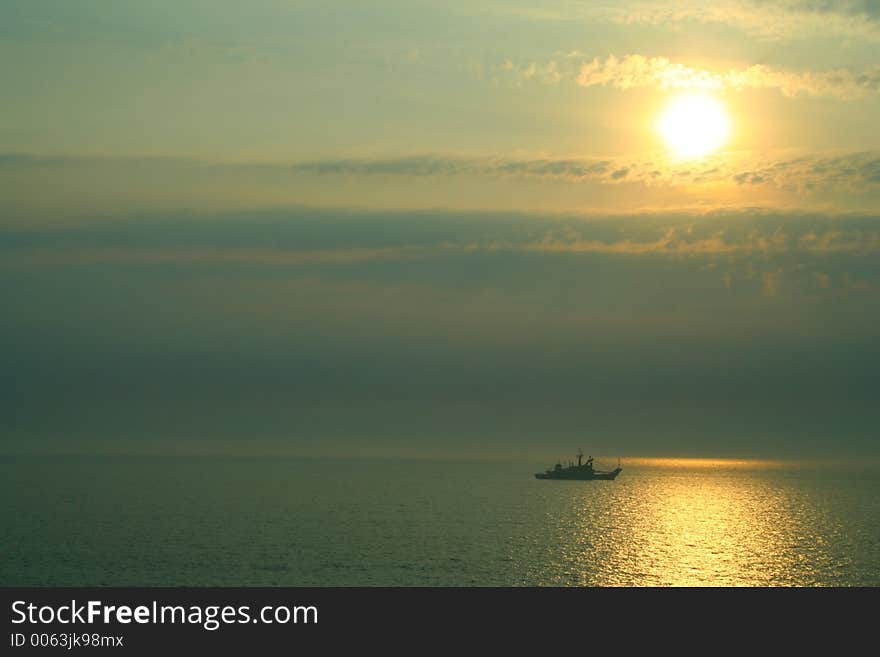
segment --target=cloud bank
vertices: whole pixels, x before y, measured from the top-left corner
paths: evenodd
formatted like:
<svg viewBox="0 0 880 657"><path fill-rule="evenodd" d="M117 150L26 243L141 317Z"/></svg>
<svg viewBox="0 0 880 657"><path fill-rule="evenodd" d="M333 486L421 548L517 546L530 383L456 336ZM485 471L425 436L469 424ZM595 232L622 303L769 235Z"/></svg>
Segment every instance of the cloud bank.
<svg viewBox="0 0 880 657"><path fill-rule="evenodd" d="M628 54L620 58L610 55L602 62L598 57L581 65L576 82L583 87L609 86L623 90L638 88L725 90L762 89L777 89L787 97L810 96L831 96L843 99L857 98L880 90L880 66L868 70L857 72L846 69L799 72L782 70L760 64L724 71L691 67L664 57L648 57L638 54Z"/></svg>
<svg viewBox="0 0 880 657"><path fill-rule="evenodd" d="M807 443L826 456L846 440L850 450L876 452L876 393L880 218L749 212L710 215L578 216L496 213L330 211L302 208L275 212L121 215L81 226L0 229L0 294L5 310L0 326L0 355L7 375L0 380L0 403L6 421L0 447L15 451L46 444L67 452L102 445L137 450L139 444L210 448L218 439L247 444L371 446L390 440L416 445L508 447L556 435L567 443L587 427L636 453L657 449L700 454L727 452L803 454Z"/></svg>
<svg viewBox="0 0 880 657"><path fill-rule="evenodd" d="M552 21L604 21L623 25L644 24L658 26L685 25L692 24L729 26L761 41L791 41L813 37L843 37L871 42L880 39L880 7L870 0L777 0L773 2L762 2L755 0L720 0L708 3L697 0L682 0L672 3L661 0L628 0L616 2L601 2L579 3L565 2L536 6L532 3L517 6L506 3L494 7L495 11L525 16L533 20Z"/></svg>
<svg viewBox="0 0 880 657"><path fill-rule="evenodd" d="M778 0L771 3L754 0L726 0L710 3L688 0L672 3L655 0L637 0L633 2L594 6L593 11L614 21L627 24L646 23L661 25L689 22L730 25L758 38L777 40L790 40L820 35L840 35L868 40L880 39L880 7L870 0Z"/></svg>
<svg viewBox="0 0 880 657"><path fill-rule="evenodd" d="M397 158L371 158L324 160L292 164L290 171L326 175L467 176L538 178L573 182L596 181L610 184L628 182L673 186L706 184L769 185L781 188L807 190L828 189L866 189L880 187L880 151L866 151L835 154L771 155L746 152L722 153L694 162L676 162L664 157L575 159L571 158L550 158L518 159L506 157L469 157L436 155L432 154Z"/></svg>
<svg viewBox="0 0 880 657"><path fill-rule="evenodd" d="M592 181L607 184L638 183L654 186L730 185L741 186L772 186L782 189L807 191L828 190L870 190L880 187L880 150L846 152L722 152L693 161L677 161L658 153L620 157L591 158L487 156L431 153L394 157L327 158L290 163L229 162L159 157L128 158L120 157L35 156L19 154L0 154L0 184L4 175L46 172L61 175L68 170L106 169L118 173L128 172L134 178L148 178L155 169L206 176L213 174L231 174L241 178L264 177L276 180L292 179L297 176L418 177L521 178L575 183Z"/></svg>
<svg viewBox="0 0 880 657"><path fill-rule="evenodd" d="M853 100L880 92L880 66L859 70L843 68L818 71L795 71L782 69L763 64L755 64L734 68L706 68L689 65L663 56L649 56L637 53L589 58L578 52L570 52L562 55L561 59L542 63L533 61L519 66L508 60L501 65L502 71L513 72L521 80L555 84L565 80L573 80L582 87L609 87L625 91L634 89L683 90L690 89L724 91L761 90L766 89L777 90L787 97L832 97L844 100Z"/></svg>
<svg viewBox="0 0 880 657"><path fill-rule="evenodd" d="M402 263L493 254L600 254L615 255L791 257L835 255L866 256L880 254L880 218L874 215L831 216L755 211L606 216L497 213L354 211L299 209L193 216L151 215L56 228L0 230L0 266L6 269L33 269L73 266L147 264L159 267L173 264L310 268L331 268L365 264Z"/></svg>

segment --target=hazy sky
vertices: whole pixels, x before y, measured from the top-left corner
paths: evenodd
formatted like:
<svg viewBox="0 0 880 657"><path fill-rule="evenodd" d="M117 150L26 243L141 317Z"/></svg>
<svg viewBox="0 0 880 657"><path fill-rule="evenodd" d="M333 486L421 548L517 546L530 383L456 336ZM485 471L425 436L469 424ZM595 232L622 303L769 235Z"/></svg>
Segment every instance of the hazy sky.
<svg viewBox="0 0 880 657"><path fill-rule="evenodd" d="M6 0L0 6L0 358L3 450L211 451L391 454L546 454L551 458L578 448L603 454L810 457L880 456L875 381L880 368L880 223L880 6L873 2L716 2L435 1L156 0ZM720 148L685 158L657 130L661 115L688 94L713 99L730 129ZM702 117L684 116L684 138L700 132Z"/></svg>

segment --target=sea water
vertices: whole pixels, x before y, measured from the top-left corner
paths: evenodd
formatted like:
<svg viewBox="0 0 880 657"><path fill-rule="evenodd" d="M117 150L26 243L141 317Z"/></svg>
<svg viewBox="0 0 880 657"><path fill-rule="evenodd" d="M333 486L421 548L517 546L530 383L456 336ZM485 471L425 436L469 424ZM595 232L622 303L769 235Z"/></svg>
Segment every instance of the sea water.
<svg viewBox="0 0 880 657"><path fill-rule="evenodd" d="M533 479L544 463L433 460L153 457L81 457L7 456L0 459L0 585L325 586L655 586L880 585L880 474L876 469L683 461L627 464L617 481L549 481Z"/></svg>

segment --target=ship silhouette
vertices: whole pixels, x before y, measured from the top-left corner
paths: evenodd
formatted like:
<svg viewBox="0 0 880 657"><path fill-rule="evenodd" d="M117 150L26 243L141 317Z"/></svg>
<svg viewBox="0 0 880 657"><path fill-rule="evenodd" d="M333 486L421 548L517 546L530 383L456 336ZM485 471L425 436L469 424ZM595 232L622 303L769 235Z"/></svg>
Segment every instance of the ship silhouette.
<svg viewBox="0 0 880 657"><path fill-rule="evenodd" d="M536 479L581 480L614 480L622 470L619 458L617 467L612 470L598 470L593 467L593 457L589 456L586 462L582 462L583 454L579 449L577 456L578 461L577 465L570 463L566 468L560 463L556 463L554 467L543 472L534 474Z"/></svg>

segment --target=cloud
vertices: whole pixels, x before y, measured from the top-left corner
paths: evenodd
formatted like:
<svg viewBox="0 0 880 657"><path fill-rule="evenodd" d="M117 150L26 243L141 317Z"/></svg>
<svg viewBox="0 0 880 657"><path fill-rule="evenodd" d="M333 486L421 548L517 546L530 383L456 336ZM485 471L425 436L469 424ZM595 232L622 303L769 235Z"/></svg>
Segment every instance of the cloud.
<svg viewBox="0 0 880 657"><path fill-rule="evenodd" d="M877 188L880 183L880 152L866 151L833 155L809 155L775 159L769 158L763 161L755 159L751 163L744 161L737 166L741 169L731 176L731 180L738 185L774 185L781 188L795 187L806 192L819 189L858 189Z"/></svg>
<svg viewBox="0 0 880 657"><path fill-rule="evenodd" d="M795 72L776 69L769 66L757 64L743 68L718 71L691 67L662 57L648 57L637 54L629 54L619 59L611 54L603 62L596 58L582 65L576 81L582 86L611 86L623 90L646 87L662 89L702 89L711 90L778 89L787 97L810 96L833 96L845 99L855 98L880 90L880 67L857 73L847 69L815 72Z"/></svg>
<svg viewBox="0 0 880 657"><path fill-rule="evenodd" d="M230 246L168 247L160 248L131 245L112 247L78 246L56 245L34 247L7 251L0 268L21 269L33 269L104 264L143 264L160 266L173 264L200 265L256 265L274 267L290 267L314 265L341 265L388 260L399 261L420 258L449 249L441 245L427 247L412 245L378 248L348 248L303 250L297 249L238 247Z"/></svg>
<svg viewBox="0 0 880 657"><path fill-rule="evenodd" d="M206 185L229 184L238 181L261 182L275 187L299 180L304 184L312 177L329 178L345 176L355 178L383 177L521 179L554 181L573 184L590 183L600 185L638 184L653 188L692 188L696 187L763 188L801 195L829 192L871 192L880 189L880 151L834 152L765 152L736 151L718 153L693 161L677 161L662 153L600 158L526 157L430 153L396 157L332 158L288 163L202 161L183 158L157 157L113 158L0 154L0 185L4 185L4 174L27 174L39 171L47 181L63 176L69 188L73 174L103 180L114 179L116 188L124 189L140 180L147 184L161 173L164 191L174 190L176 180L194 180ZM14 193L16 176L10 175L5 183Z"/></svg>
<svg viewBox="0 0 880 657"><path fill-rule="evenodd" d="M502 177L516 176L542 178L553 178L573 180L599 179L611 176L615 179L622 175L613 176L611 160L587 158L580 159L564 158L548 158L518 159L506 157L482 157L433 154L385 158L353 158L318 160L292 164L289 168L293 172L309 174L364 175L404 175L408 176L467 175Z"/></svg>
<svg viewBox="0 0 880 657"><path fill-rule="evenodd" d="M169 435L176 407L181 434L213 436L212 428L254 436L254 427L289 438L316 435L301 413L320 408L313 429L324 431L332 418L353 419L340 433L360 436L368 424L384 436L395 410L424 399L412 416L434 421L439 408L453 400L483 409L500 398L510 403L485 410L488 423L537 404L556 417L565 398L592 423L598 410L614 401L613 421L655 398L662 419L671 399L682 402L682 427L711 405L723 411L706 426L724 426L732 400L747 392L772 421L788 399L793 419L807 408L828 408L827 389L841 395L841 417L866 417L866 441L875 439L872 386L877 360L880 218L749 212L702 215L563 216L544 214L300 210L127 216L82 226L0 228L0 286L5 305L0 337L12 429L66 436L89 429L106 436L134 427L148 436ZM339 400L364 402L371 410L363 420ZM799 384L813 390L808 402L792 392ZM216 420L216 427L193 424L193 418ZM401 422L409 438L416 424ZM251 399L251 412L236 415Z"/></svg>
<svg viewBox="0 0 880 657"><path fill-rule="evenodd" d="M113 157L41 156L13 153L0 153L0 172L7 171L96 166L107 167L116 170L123 168L145 171L153 165L176 170L187 169L200 172L219 171L242 174L361 175L418 176L416 177L469 175L484 176L522 176L543 178L583 179L601 177L610 174L611 160L602 158L515 158L500 156L469 156L438 154L431 153L393 157L321 159L289 163L229 162L172 157Z"/></svg>
<svg viewBox="0 0 880 657"><path fill-rule="evenodd" d="M530 3L526 7L508 4L496 6L495 11L523 15L533 20L550 21L603 21L627 25L639 23L653 25L717 24L730 26L758 39L770 41L787 41L818 36L844 37L872 41L880 39L880 6L870 0L777 0L773 2L762 2L754 0L719 0L709 3L698 0L679 0L673 3L665 0L631 0L611 2L569 3L537 7Z"/></svg>
<svg viewBox="0 0 880 657"><path fill-rule="evenodd" d="M742 186L767 185L783 189L807 192L823 189L874 189L880 187L880 152L876 151L841 153L816 153L795 155L742 152L716 154L695 162L677 162L663 156L607 158L541 158L479 157L432 155L395 158L320 160L290 165L294 172L324 175L469 176L534 178L567 181L573 183L591 181L610 184L637 183L655 186L727 185Z"/></svg>
<svg viewBox="0 0 880 657"><path fill-rule="evenodd" d="M621 56L610 54L603 60L598 57L583 62L583 57L567 53L561 64L555 61L544 63L531 62L518 67L507 61L500 67L505 71L513 71L523 81L537 80L551 85L566 79L573 79L582 87L609 87L621 90L648 88L663 90L691 89L718 90L774 89L791 98L828 96L846 100L859 98L880 91L880 66L858 71L844 68L821 71L794 71L779 69L763 64L755 64L737 68L702 68L689 65L661 56L650 56L634 53Z"/></svg>
<svg viewBox="0 0 880 657"><path fill-rule="evenodd" d="M65 228L0 230L0 269L26 270L105 265L168 267L172 265L314 269L331 269L510 254L575 255L579 254L688 256L849 255L880 254L880 219L874 216L829 217L822 215L769 214L756 211L699 215L671 214L616 216L430 212L375 212L296 209L284 211L204 216L156 216Z"/></svg>
<svg viewBox="0 0 880 657"><path fill-rule="evenodd" d="M869 0L780 0L770 3L751 0L726 0L710 3L688 0L672 3L655 0L640 0L633 2L596 7L594 11L617 22L662 24L692 22L723 24L740 29L755 37L776 40L788 40L812 36L843 35L871 40L880 38L880 6Z"/></svg>

